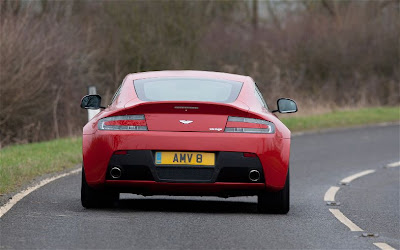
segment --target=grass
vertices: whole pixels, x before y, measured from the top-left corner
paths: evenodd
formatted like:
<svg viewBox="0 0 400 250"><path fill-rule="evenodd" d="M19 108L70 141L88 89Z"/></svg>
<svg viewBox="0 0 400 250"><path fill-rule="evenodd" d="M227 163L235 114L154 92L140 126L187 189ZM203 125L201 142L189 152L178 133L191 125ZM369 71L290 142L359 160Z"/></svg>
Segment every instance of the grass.
<svg viewBox="0 0 400 250"><path fill-rule="evenodd" d="M16 191L37 177L42 175L61 171L73 167L81 162L82 138L67 138L45 142L10 146L0 150L0 194L5 194ZM400 121L400 107L380 107L378 108L366 108L354 110L338 111L323 114L302 116L301 113L296 116L286 115L280 115L284 123L290 128L292 132L322 129L326 128L345 127L385 122Z"/></svg>
<svg viewBox="0 0 400 250"><path fill-rule="evenodd" d="M362 125L373 124L385 122L400 121L400 107L378 107L376 108L365 108L353 110L349 110L335 111L327 113L315 115L300 116L280 115L282 121L292 132L333 128L348 127Z"/></svg>
<svg viewBox="0 0 400 250"><path fill-rule="evenodd" d="M4 194L16 191L26 184L33 180L34 178L42 175L61 171L68 168L71 168L78 164L82 161L81 151L82 149L82 142L81 138L67 138L44 142L10 146L0 150L0 194Z"/></svg>

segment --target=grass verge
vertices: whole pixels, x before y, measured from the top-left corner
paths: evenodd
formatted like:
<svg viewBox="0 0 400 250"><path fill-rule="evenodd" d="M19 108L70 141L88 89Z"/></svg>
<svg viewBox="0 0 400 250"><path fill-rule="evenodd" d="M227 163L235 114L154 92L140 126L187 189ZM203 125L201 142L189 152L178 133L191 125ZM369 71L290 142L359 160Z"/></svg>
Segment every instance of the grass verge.
<svg viewBox="0 0 400 250"><path fill-rule="evenodd" d="M4 194L14 192L31 181L36 177L46 174L57 172L73 167L81 162L82 158L81 153L82 138L67 138L45 142L11 146L0 150L0 194ZM381 107L377 108L365 108L356 110L338 111L323 114L304 116L279 115L283 122L290 128L292 132L323 129L325 128L346 127L369 124L398 121L400 120L400 107Z"/></svg>
<svg viewBox="0 0 400 250"><path fill-rule="evenodd" d="M34 178L42 175L61 171L68 168L71 168L78 164L82 161L81 150L82 152L82 138L65 138L46 142L34 143L22 145L16 145L7 147L0 150L0 194L5 194L13 192L19 189L34 179Z"/></svg>
<svg viewBox="0 0 400 250"><path fill-rule="evenodd" d="M337 128L373 124L387 122L400 121L400 107L378 107L376 108L365 108L353 110L344 110L315 115L301 116L280 115L279 117L286 126L293 132L324 129L331 128Z"/></svg>

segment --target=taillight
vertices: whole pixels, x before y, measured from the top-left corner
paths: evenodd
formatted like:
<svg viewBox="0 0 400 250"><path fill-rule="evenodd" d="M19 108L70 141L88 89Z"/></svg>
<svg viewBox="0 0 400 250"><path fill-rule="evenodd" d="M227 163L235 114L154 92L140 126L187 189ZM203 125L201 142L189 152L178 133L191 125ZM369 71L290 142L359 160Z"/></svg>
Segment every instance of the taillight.
<svg viewBox="0 0 400 250"><path fill-rule="evenodd" d="M146 122L145 117L144 115L127 115L125 116L116 116L108 117L101 119L98 123L98 129L101 130L115 130L136 131L148 131Z"/></svg>
<svg viewBox="0 0 400 250"><path fill-rule="evenodd" d="M271 134L275 132L275 127L273 123L264 120L251 118L237 117L233 117L229 116L228 119L227 126L226 124L225 132L239 133L254 133Z"/></svg>

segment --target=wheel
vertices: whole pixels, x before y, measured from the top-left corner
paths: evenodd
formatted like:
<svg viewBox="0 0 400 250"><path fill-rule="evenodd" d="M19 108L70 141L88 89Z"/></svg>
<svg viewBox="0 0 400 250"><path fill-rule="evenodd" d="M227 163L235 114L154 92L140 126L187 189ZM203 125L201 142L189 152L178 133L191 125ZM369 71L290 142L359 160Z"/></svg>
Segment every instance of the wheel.
<svg viewBox="0 0 400 250"><path fill-rule="evenodd" d="M287 214L289 211L290 197L289 190L290 182L289 171L288 171L284 188L282 190L275 192L269 192L265 191L262 193L258 195L258 210L260 213L283 214Z"/></svg>
<svg viewBox="0 0 400 250"><path fill-rule="evenodd" d="M111 206L117 201L119 200L119 193L115 192L112 192L104 190L97 190L92 188L87 184L84 169L82 166L82 175L81 196L81 203L83 207L88 208L104 207Z"/></svg>

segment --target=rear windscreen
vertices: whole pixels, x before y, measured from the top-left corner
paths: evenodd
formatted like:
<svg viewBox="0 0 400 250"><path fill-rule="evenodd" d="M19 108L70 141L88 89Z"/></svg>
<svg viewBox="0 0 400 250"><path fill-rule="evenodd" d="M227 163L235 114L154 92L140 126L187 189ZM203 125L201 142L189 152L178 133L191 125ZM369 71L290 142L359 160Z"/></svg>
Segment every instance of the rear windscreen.
<svg viewBox="0 0 400 250"><path fill-rule="evenodd" d="M241 82L225 80L202 78L153 78L137 80L134 81L135 90L139 98L144 101L204 101L226 103L234 102L237 98L242 86Z"/></svg>

